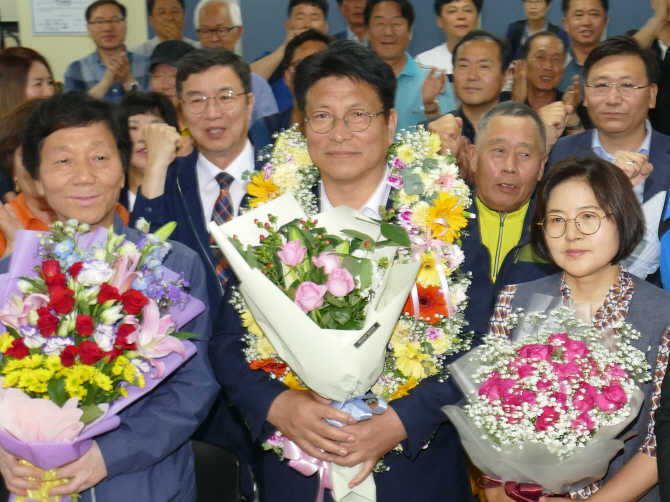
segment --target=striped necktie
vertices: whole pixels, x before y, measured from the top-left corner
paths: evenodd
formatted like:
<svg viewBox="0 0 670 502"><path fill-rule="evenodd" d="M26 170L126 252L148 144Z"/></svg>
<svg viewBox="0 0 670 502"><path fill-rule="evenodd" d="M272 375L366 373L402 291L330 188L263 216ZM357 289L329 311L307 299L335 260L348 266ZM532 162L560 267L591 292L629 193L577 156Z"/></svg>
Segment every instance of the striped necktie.
<svg viewBox="0 0 670 502"><path fill-rule="evenodd" d="M234 181L234 177L224 171L216 175L216 180L220 187L220 192L213 209L211 221L215 222L218 226L234 218L234 212L230 197L230 187ZM213 263L215 266L217 275L222 285L225 285L229 276L227 269L228 262L221 250L212 237L210 235L210 242L212 246Z"/></svg>

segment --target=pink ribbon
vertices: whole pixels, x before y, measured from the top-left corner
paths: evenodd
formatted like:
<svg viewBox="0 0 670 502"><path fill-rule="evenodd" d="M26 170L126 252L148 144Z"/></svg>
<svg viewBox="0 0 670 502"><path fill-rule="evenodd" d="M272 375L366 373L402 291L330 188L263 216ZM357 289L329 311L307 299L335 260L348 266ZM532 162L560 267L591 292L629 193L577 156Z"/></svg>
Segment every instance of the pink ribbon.
<svg viewBox="0 0 670 502"><path fill-rule="evenodd" d="M418 235L413 235L409 237L412 242L412 261L417 261L429 250L433 251L435 261L444 297L446 301L448 313L449 317L453 312L450 292L442 259L442 248L446 247L451 248L452 244L446 242L438 239L433 239L427 233L426 237ZM414 310L415 320L419 322L420 316L420 307L417 287L415 283L412 289L411 294ZM438 238L444 235L448 232L448 224L445 219L440 218L433 221L430 225L437 224L442 224L445 228L442 232L434 237Z"/></svg>
<svg viewBox="0 0 670 502"><path fill-rule="evenodd" d="M326 489L332 490L332 486L330 476L330 462L319 460L307 454L294 443L287 438L284 438L284 457L290 459L289 466L295 470L308 477L318 472L319 476L319 484L316 502L324 502L324 494Z"/></svg>
<svg viewBox="0 0 670 502"><path fill-rule="evenodd" d="M477 480L477 484L482 488L492 488L504 486L505 494L510 498L518 502L538 502L542 496L562 498L570 498L569 494L558 496L553 496L547 493L543 493L543 489L540 485L529 483L520 483L509 481L503 484L501 480L493 479L487 476L482 476Z"/></svg>

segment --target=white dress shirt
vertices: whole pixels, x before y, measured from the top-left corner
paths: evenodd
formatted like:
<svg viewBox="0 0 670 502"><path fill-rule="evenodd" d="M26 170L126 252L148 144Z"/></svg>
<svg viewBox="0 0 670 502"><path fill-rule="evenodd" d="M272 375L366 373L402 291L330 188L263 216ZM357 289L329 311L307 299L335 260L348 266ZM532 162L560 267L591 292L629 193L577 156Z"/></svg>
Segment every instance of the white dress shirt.
<svg viewBox="0 0 670 502"><path fill-rule="evenodd" d="M216 179L216 175L222 170L199 153L196 168L200 196L204 212L205 220L207 222L211 221L213 210L220 193L220 187ZM238 217L240 205L246 193L247 186L249 181L242 180L242 174L246 171L253 172L255 167L254 160L254 149L250 142L247 138L245 147L238 157L224 170L234 178L229 190L234 215Z"/></svg>
<svg viewBox="0 0 670 502"><path fill-rule="evenodd" d="M381 219L381 215L379 210L380 206L385 207L387 203L390 193L392 187L388 184L386 182L388 171L387 170L375 191L364 205L362 208L353 208L369 218L376 219ZM334 208L328 198L322 183L320 181L319 192L321 203L321 207L320 211L324 212Z"/></svg>

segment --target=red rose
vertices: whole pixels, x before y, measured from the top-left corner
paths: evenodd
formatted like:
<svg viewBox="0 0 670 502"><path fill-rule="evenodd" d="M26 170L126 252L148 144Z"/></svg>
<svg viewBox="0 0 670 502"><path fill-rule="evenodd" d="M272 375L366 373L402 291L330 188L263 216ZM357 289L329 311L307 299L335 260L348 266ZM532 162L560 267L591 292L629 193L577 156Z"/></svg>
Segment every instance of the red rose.
<svg viewBox="0 0 670 502"><path fill-rule="evenodd" d="M115 359L117 357L121 355L123 355L123 350L114 347L112 350L103 353L103 357L107 357L109 358L107 362L107 364L111 364Z"/></svg>
<svg viewBox="0 0 670 502"><path fill-rule="evenodd" d="M65 367L71 367L75 363L75 359L78 353L77 347L72 345L68 345L63 351L60 356L61 364Z"/></svg>
<svg viewBox="0 0 670 502"><path fill-rule="evenodd" d="M94 327L94 321L92 317L85 315L78 315L76 318L76 325L77 334L82 337L87 337L93 333Z"/></svg>
<svg viewBox="0 0 670 502"><path fill-rule="evenodd" d="M93 365L103 357L104 355L101 349L96 343L88 341L84 341L80 343L78 348L80 355L80 359L83 364L89 365Z"/></svg>
<svg viewBox="0 0 670 502"><path fill-rule="evenodd" d="M120 301L121 297L118 293L118 289L106 283L103 283L97 297L98 303L102 305L103 304L110 300Z"/></svg>
<svg viewBox="0 0 670 502"><path fill-rule="evenodd" d="M49 276L45 278L45 283L48 289L48 294L52 295L59 290L68 289L67 280L65 274L60 273Z"/></svg>
<svg viewBox="0 0 670 502"><path fill-rule="evenodd" d="M136 343L128 343L128 338L135 330L135 326L128 324L122 324L118 329L117 333L117 337L114 345L122 349L129 350L136 350Z"/></svg>
<svg viewBox="0 0 670 502"><path fill-rule="evenodd" d="M74 295L74 291L67 289L60 289L51 294L51 298L48 304L48 307L54 310L61 315L67 315L72 311L75 305Z"/></svg>
<svg viewBox="0 0 670 502"><path fill-rule="evenodd" d="M78 262L74 264L68 269L71 276L72 277L76 280L80 272L83 268L83 262Z"/></svg>
<svg viewBox="0 0 670 502"><path fill-rule="evenodd" d="M59 318L50 313L46 307L38 309L38 313L39 317L36 326L44 337L49 337L57 332L59 322Z"/></svg>
<svg viewBox="0 0 670 502"><path fill-rule="evenodd" d="M61 268L59 262L56 260L48 260L42 262L42 275L45 279L48 277L56 275L61 274Z"/></svg>
<svg viewBox="0 0 670 502"><path fill-rule="evenodd" d="M13 340L11 347L7 349L5 353L5 357L13 357L17 359L23 359L29 355L29 349L25 346L22 338L18 338Z"/></svg>
<svg viewBox="0 0 670 502"><path fill-rule="evenodd" d="M130 315L137 315L141 310L143 306L147 305L149 301L143 294L138 291L134 289L131 289L121 295L121 300L123 303L123 308L126 313Z"/></svg>

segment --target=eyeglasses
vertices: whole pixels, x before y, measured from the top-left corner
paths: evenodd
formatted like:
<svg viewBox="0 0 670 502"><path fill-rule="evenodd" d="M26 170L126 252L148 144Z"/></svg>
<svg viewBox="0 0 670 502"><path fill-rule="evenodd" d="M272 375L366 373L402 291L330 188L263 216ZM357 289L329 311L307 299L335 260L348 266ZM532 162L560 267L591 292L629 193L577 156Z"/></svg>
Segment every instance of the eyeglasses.
<svg viewBox="0 0 670 502"><path fill-rule="evenodd" d="M574 221L577 229L584 235L591 235L597 232L601 225L602 220L612 215L611 213L603 216L591 211L585 211L580 213L571 219L566 219L558 215L550 215L544 218L542 222L536 224L543 227L543 231L547 237L554 238L559 238L563 236L567 229L567 222Z"/></svg>
<svg viewBox="0 0 670 502"><path fill-rule="evenodd" d="M195 31L203 38L208 38L212 37L215 32L219 38L223 38L227 37L231 31L236 30L239 26L235 26L228 28L224 27L220 27L215 29L199 29Z"/></svg>
<svg viewBox="0 0 670 502"><path fill-rule="evenodd" d="M110 25L115 26L125 21L125 19L123 18L115 18L104 20L100 19L89 22L87 23L98 28L102 28L105 24L109 24Z"/></svg>
<svg viewBox="0 0 670 502"><path fill-rule="evenodd" d="M634 95L636 90L649 87L653 84L649 84L642 86L636 86L630 83L599 83L597 84L585 84L585 87L591 89L593 94L597 96L603 96L608 94L611 88L615 88L619 91L621 95L629 97Z"/></svg>
<svg viewBox="0 0 670 502"><path fill-rule="evenodd" d="M529 4L541 4L546 3L546 0L524 0L524 3Z"/></svg>
<svg viewBox="0 0 670 502"><path fill-rule="evenodd" d="M336 117L331 113L322 111L316 112L304 119L313 131L319 134L325 134L331 131L334 127L336 119L343 119L346 126L353 132L362 132L368 129L373 118L384 113L386 110L383 109L376 113L371 115L367 111L360 109L352 109L346 113L343 117Z"/></svg>
<svg viewBox="0 0 670 502"><path fill-rule="evenodd" d="M245 92L237 93L231 90L225 90L213 97L201 96L194 96L190 97L186 100L182 100L186 107L191 113L198 114L203 113L207 107L207 103L211 101L213 105L217 105L223 110L229 110L234 107L237 99L240 96L249 93Z"/></svg>

